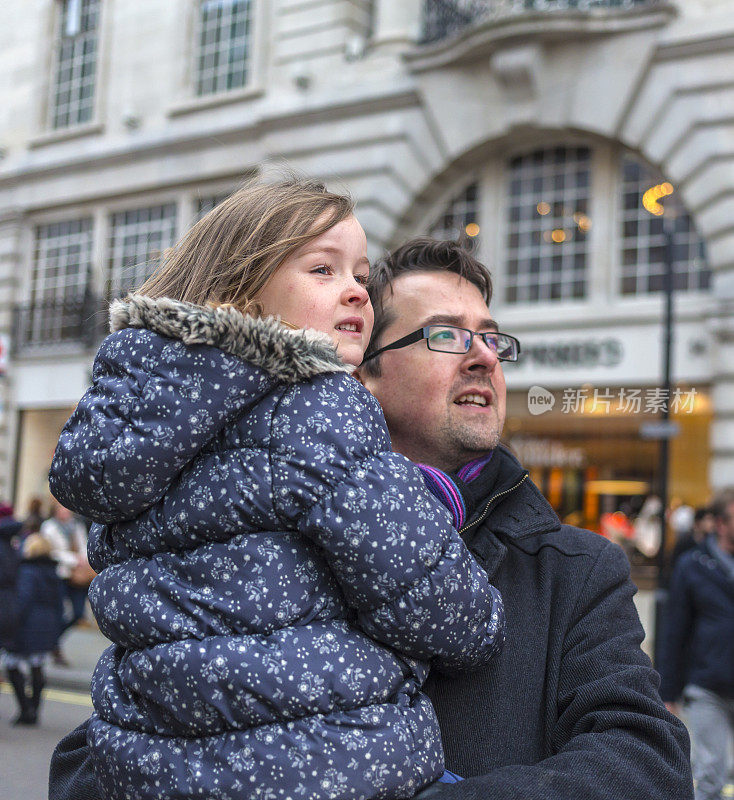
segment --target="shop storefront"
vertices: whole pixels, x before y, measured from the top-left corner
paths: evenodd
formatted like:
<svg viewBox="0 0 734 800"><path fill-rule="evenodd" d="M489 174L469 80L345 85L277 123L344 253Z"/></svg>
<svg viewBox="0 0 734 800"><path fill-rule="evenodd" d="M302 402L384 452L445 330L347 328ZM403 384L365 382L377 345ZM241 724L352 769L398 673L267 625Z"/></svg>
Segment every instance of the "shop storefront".
<svg viewBox="0 0 734 800"><path fill-rule="evenodd" d="M602 515L621 510L633 515L638 512L645 498L659 490L661 411L667 407L671 420L668 495L670 502L699 506L709 499L710 430L713 416L707 356L709 345L700 326L683 314L675 329L673 372L676 381L667 392L660 386L661 333L660 322L588 327L584 330L557 330L542 334L535 331L518 332L523 348L520 363L507 366L508 404L505 437L563 521L599 531Z"/></svg>
<svg viewBox="0 0 734 800"><path fill-rule="evenodd" d="M550 393L554 407L541 415L530 413L527 401L534 396L526 390L509 393L506 439L561 518L571 523L599 531L600 515L622 509L634 513L638 511L645 497L656 490L659 477L660 439L649 437L655 434L659 413L652 402L646 407L645 402L660 396L656 387L606 387L601 391L587 386ZM677 431L670 445L669 498L695 507L705 503L710 493L707 475L709 459L709 431L712 415L708 387L677 386L671 392L671 418Z"/></svg>

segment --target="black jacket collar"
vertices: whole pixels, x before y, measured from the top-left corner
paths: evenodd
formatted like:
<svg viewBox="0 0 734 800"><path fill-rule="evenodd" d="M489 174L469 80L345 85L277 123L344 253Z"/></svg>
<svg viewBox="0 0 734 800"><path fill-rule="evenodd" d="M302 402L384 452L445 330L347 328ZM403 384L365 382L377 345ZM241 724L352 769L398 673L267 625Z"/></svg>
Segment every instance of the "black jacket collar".
<svg viewBox="0 0 734 800"><path fill-rule="evenodd" d="M550 505L530 479L516 458L501 444L495 452L492 460L499 459L499 468L494 488L473 514L462 530L462 534L471 551L477 556L490 576L497 570L506 552L506 546L501 539L519 540L536 535L559 530L561 523Z"/></svg>

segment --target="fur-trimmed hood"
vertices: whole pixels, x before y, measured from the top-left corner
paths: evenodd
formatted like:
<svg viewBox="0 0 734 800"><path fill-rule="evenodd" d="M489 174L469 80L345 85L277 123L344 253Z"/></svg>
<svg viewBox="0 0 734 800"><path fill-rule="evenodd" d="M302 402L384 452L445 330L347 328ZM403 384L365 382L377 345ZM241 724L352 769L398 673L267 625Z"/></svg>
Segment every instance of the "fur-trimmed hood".
<svg viewBox="0 0 734 800"><path fill-rule="evenodd" d="M168 298L152 298L142 295L130 295L124 300L115 300L110 307L110 328L113 332L128 328L144 328L191 345L196 344L213 346L242 359L264 370L278 380L288 383L297 383L320 374L352 371L353 367L342 362L327 334L310 329L291 330L274 317L259 318L243 314L231 306L204 307Z"/></svg>

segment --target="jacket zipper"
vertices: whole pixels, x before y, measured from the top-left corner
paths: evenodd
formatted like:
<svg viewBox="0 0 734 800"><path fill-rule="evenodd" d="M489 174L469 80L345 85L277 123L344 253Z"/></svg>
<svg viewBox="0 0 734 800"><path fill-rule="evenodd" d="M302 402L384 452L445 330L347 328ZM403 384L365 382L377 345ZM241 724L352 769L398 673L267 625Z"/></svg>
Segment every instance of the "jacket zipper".
<svg viewBox="0 0 734 800"><path fill-rule="evenodd" d="M527 479L528 475L527 472L518 483L506 490L495 495L489 500L480 516L475 520L469 524L459 529L458 533L461 534L474 527L484 520L489 511L490 507L497 499L514 491Z"/></svg>

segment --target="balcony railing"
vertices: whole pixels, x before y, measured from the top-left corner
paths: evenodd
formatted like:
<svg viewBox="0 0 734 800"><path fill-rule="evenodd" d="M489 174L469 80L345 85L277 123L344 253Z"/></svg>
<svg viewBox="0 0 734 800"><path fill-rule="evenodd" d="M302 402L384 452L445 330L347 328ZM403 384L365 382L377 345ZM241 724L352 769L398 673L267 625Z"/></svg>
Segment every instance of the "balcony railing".
<svg viewBox="0 0 734 800"><path fill-rule="evenodd" d="M33 303L17 305L14 309L14 324L13 351L15 355L24 354L54 347L61 344L78 344L89 347L97 343L104 335L107 315L103 308L100 298L90 292L79 296L60 299L41 300Z"/></svg>
<svg viewBox="0 0 734 800"><path fill-rule="evenodd" d="M491 19L503 19L536 13L551 13L555 11L563 11L594 12L598 10L613 11L644 7L654 7L658 0L424 0L421 43L426 44L438 41L456 35L469 26Z"/></svg>

